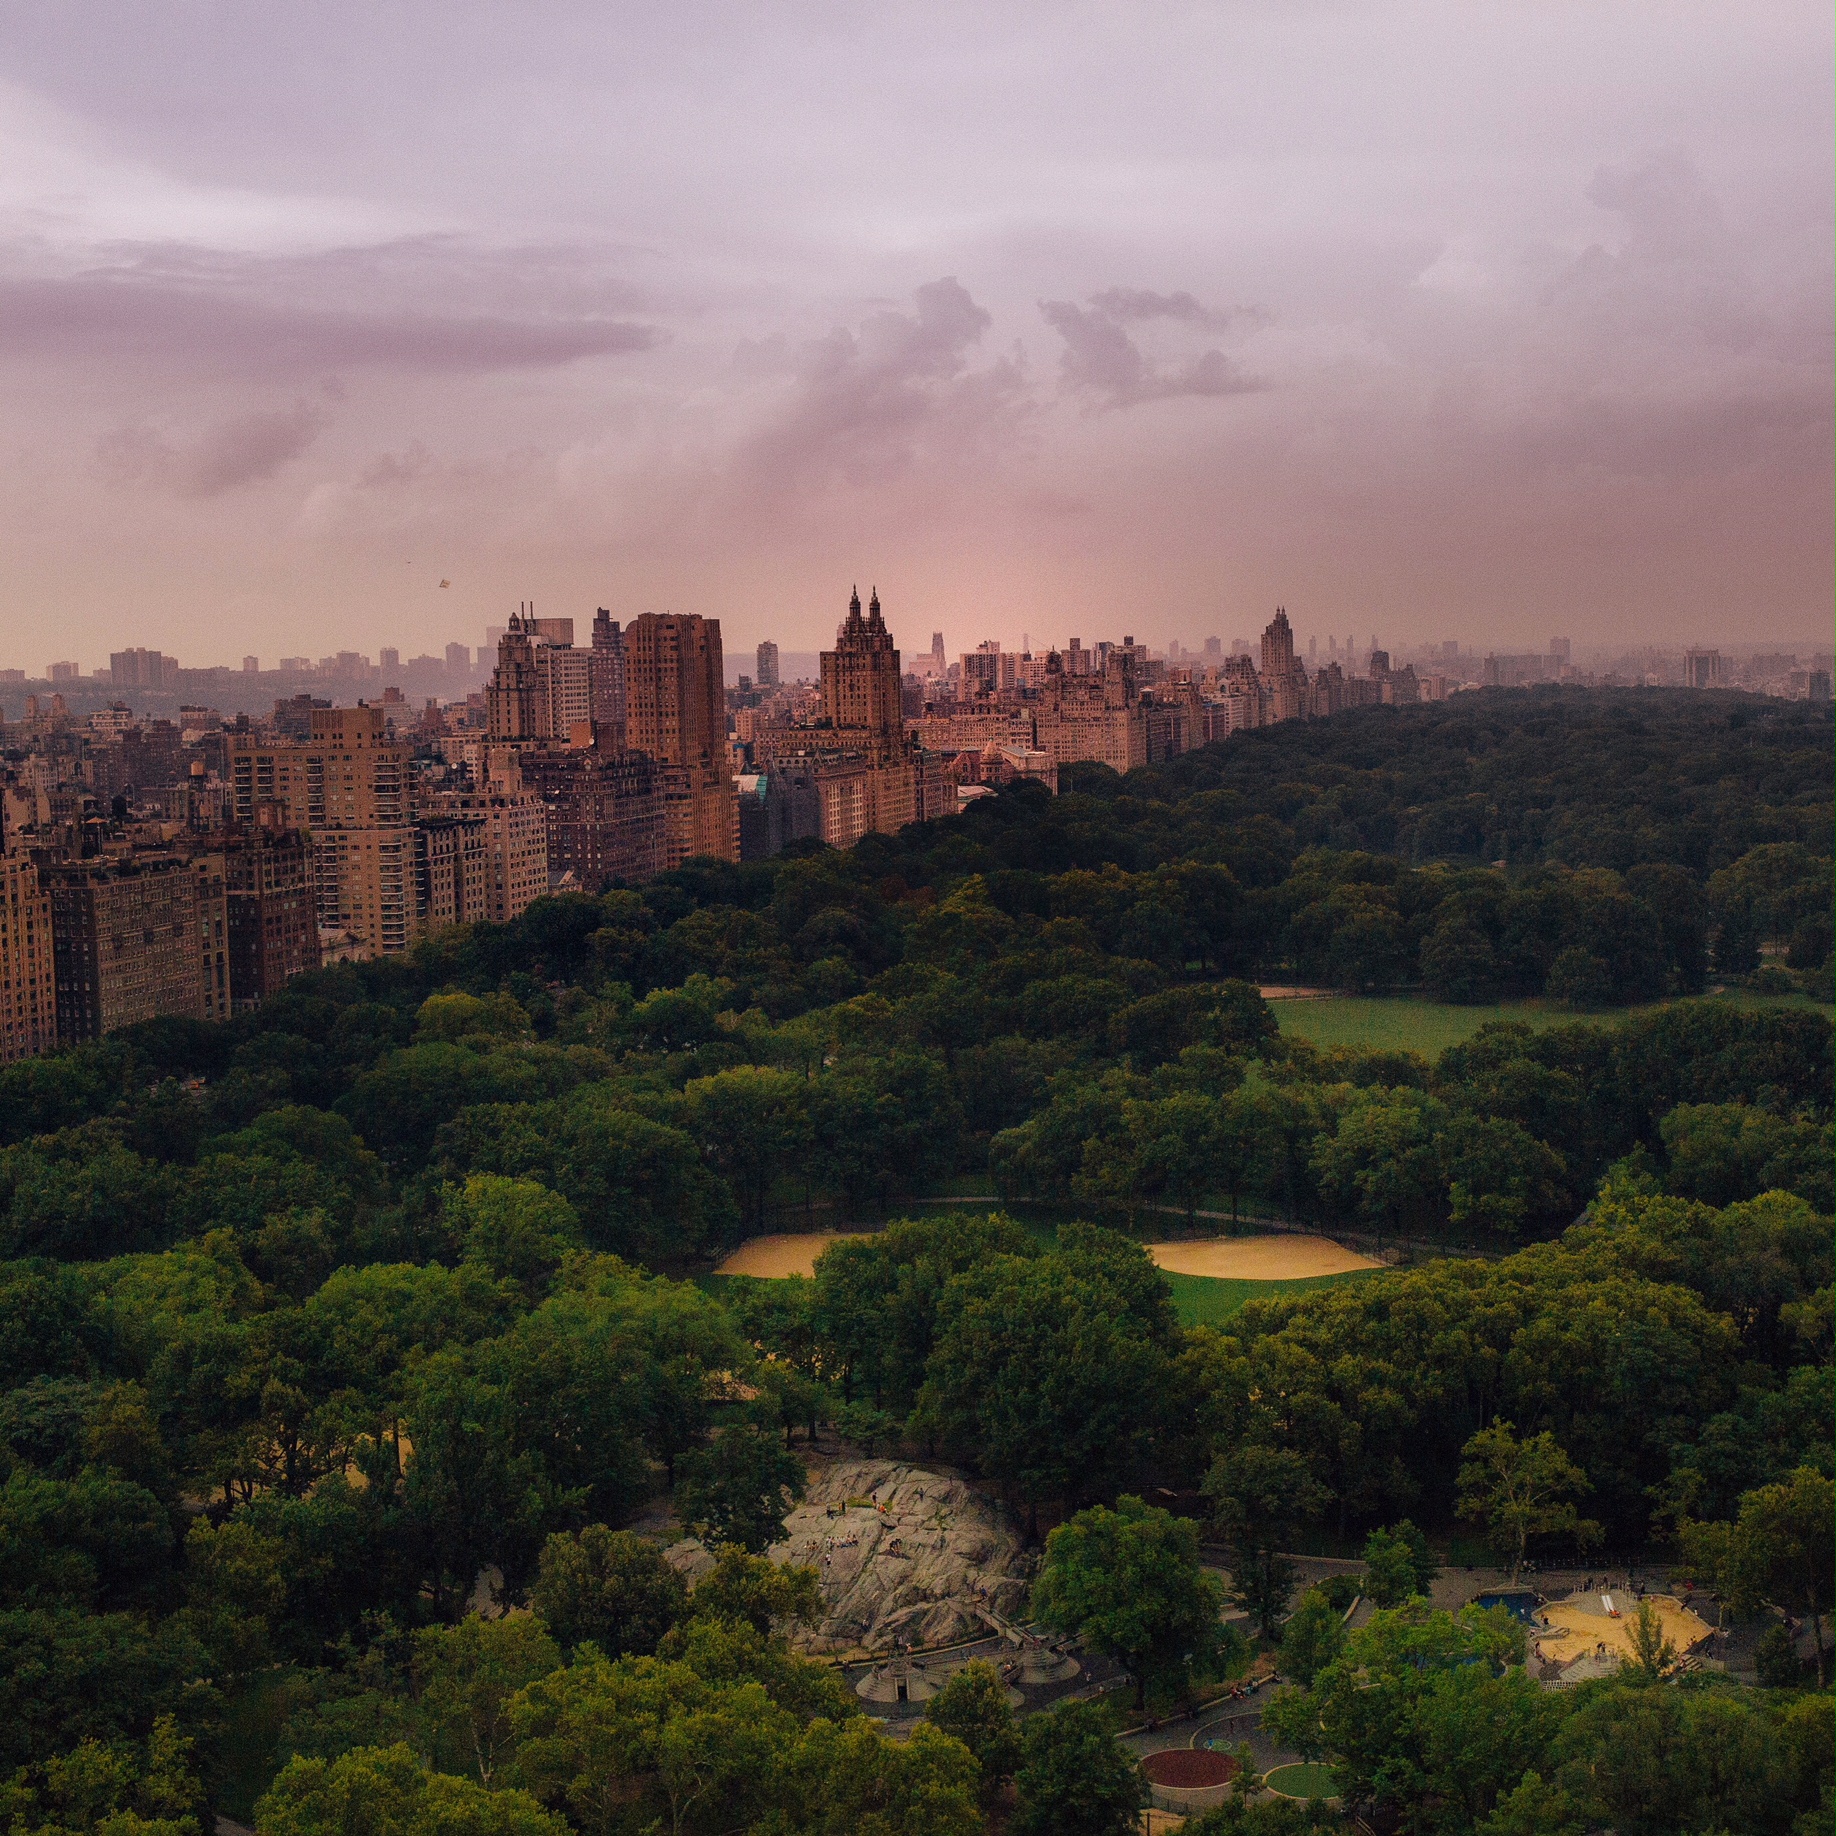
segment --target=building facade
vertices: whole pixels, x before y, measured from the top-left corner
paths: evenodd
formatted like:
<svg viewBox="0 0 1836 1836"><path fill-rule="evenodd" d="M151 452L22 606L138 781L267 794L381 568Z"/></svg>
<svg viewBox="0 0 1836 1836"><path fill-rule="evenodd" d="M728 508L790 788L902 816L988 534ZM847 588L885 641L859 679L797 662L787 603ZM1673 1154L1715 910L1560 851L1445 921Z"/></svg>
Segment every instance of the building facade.
<svg viewBox="0 0 1836 1836"><path fill-rule="evenodd" d="M0 856L0 1064L50 1051L57 1041L57 1001L50 902L37 866L23 855Z"/></svg>
<svg viewBox="0 0 1836 1836"><path fill-rule="evenodd" d="M239 827L254 827L259 805L274 804L284 826L306 830L314 850L319 927L326 947L335 946L341 956L362 959L405 952L420 933L414 835L412 748L390 737L381 708L310 708L308 737L300 741L269 741L241 733L229 737L229 810Z"/></svg>
<svg viewBox="0 0 1836 1836"><path fill-rule="evenodd" d="M695 615L645 614L630 622L625 632L626 740L630 748L674 769L678 780L668 806L670 867L695 854L731 860L738 859L738 809L728 746L723 657L719 622Z"/></svg>
<svg viewBox="0 0 1836 1836"><path fill-rule="evenodd" d="M126 1025L167 1014L209 1020L226 1018L230 1007L227 918L222 857L148 853L59 862L43 868L51 912L58 1038L65 1044L102 1037Z"/></svg>

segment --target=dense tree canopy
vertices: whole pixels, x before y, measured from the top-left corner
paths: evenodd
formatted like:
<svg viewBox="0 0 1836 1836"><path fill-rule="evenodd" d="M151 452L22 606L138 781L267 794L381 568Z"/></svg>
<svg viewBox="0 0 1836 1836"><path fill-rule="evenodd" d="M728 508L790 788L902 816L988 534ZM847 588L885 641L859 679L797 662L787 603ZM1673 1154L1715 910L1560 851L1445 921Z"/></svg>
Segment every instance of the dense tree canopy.
<svg viewBox="0 0 1836 1836"><path fill-rule="evenodd" d="M641 888L541 899L514 923L443 931L403 958L330 967L222 1026L165 1019L0 1071L0 1763L14 1827L189 1836L219 1804L249 1814L247 1731L264 1717L262 1833L313 1830L936 1832L1133 1827L1138 1778L1094 1708L1007 1724L984 1679L966 1681L909 1744L887 1743L783 1634L815 1610L812 1579L759 1562L803 1480L796 1436L833 1421L862 1446L951 1459L1053 1534L1040 1607L1171 1689L1202 1663L1216 1607L1192 1560L1197 1529L1141 1499L1182 1496L1229 1548L1233 1590L1303 1683L1307 1736L1361 1793L1430 1806L1436 1830L1785 1828L1828 1781L1827 1699L1799 1696L1796 1647L1772 1648L1765 1693L1616 1686L1555 1707L1524 1685L1507 1632L1423 1607L1433 1537L1492 1528L1509 1555L1571 1554L1589 1523L1619 1552L1667 1539L1740 1611L1812 1619L1829 1605L1831 1048L1828 1001L1831 735L1828 711L1722 697L1549 691L1290 723L1129 776L1069 767L1058 799L1018 786L944 822L748 865L698 861ZM1223 1328L1183 1328L1140 1236L1205 1209L1483 1249L1247 1306ZM1540 995L1550 1025L1488 1024L1442 1054L1316 1049L1277 1028L1262 978L1480 1000ZM757 1229L873 1221L954 1181L985 1198L834 1245L808 1280L700 1283L719 1255ZM1287 1556L1321 1535L1365 1556L1378 1624L1346 1639L1325 1596L1295 1602ZM628 1526L662 1492L722 1550L693 1593ZM480 1620L481 1585L531 1613Z"/></svg>

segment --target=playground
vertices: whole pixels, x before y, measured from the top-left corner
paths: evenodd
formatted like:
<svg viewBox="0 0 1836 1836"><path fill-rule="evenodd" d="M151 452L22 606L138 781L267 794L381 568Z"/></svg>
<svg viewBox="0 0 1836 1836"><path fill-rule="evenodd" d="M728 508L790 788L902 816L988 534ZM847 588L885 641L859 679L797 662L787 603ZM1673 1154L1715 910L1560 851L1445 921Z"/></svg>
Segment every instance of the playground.
<svg viewBox="0 0 1836 1836"><path fill-rule="evenodd" d="M1562 1667L1591 1654L1626 1661L1633 1656L1632 1629L1640 1601L1628 1594L1616 1593L1578 1593L1546 1603L1536 1611L1530 1630L1539 1658ZM1711 1637L1711 1626L1672 1596L1653 1594L1642 1600L1656 1612L1664 1635L1680 1657Z"/></svg>

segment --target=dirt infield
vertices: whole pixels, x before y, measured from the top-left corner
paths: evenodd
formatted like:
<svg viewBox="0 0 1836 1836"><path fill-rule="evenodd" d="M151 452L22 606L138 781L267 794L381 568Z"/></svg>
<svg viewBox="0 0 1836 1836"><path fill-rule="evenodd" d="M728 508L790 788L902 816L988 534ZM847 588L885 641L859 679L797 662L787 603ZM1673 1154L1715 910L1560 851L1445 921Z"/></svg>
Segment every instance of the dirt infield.
<svg viewBox="0 0 1836 1836"><path fill-rule="evenodd" d="M751 1239L734 1251L717 1269L718 1274L774 1278L812 1275L815 1259L831 1244L862 1233L815 1232L807 1233L766 1235Z"/></svg>
<svg viewBox="0 0 1836 1836"><path fill-rule="evenodd" d="M1149 1253L1157 1266L1171 1273L1223 1279L1276 1281L1347 1273L1385 1266L1324 1237L1297 1235L1268 1235L1255 1237L1149 1244Z"/></svg>

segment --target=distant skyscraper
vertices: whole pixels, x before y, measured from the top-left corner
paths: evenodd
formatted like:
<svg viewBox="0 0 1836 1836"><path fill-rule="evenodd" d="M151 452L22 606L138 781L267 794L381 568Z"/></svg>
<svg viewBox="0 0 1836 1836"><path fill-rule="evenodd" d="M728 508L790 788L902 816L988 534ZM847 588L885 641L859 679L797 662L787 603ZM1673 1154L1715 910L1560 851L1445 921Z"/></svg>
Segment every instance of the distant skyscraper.
<svg viewBox="0 0 1836 1836"><path fill-rule="evenodd" d="M470 646L454 642L445 646L445 663L448 670L467 674L472 668L472 655Z"/></svg>
<svg viewBox="0 0 1836 1836"><path fill-rule="evenodd" d="M936 676L944 676L947 671L947 659L944 641L944 634L940 631L934 631L930 651L931 673Z"/></svg>
<svg viewBox="0 0 1836 1836"><path fill-rule="evenodd" d="M398 648L386 647L379 650L379 668L385 671L395 671L400 669L400 653Z"/></svg>
<svg viewBox="0 0 1836 1836"><path fill-rule="evenodd" d="M1265 678L1284 677L1292 673L1295 657L1293 635L1290 623L1284 609L1278 608L1274 618L1263 632L1261 642L1261 672Z"/></svg>
<svg viewBox="0 0 1836 1836"><path fill-rule="evenodd" d="M244 673L259 673L260 667L260 661L258 656L250 655L244 657L242 661L242 669Z"/></svg>
<svg viewBox="0 0 1836 1836"><path fill-rule="evenodd" d="M762 690L780 686L779 646L774 641L766 640L759 643L756 652L756 683Z"/></svg>

